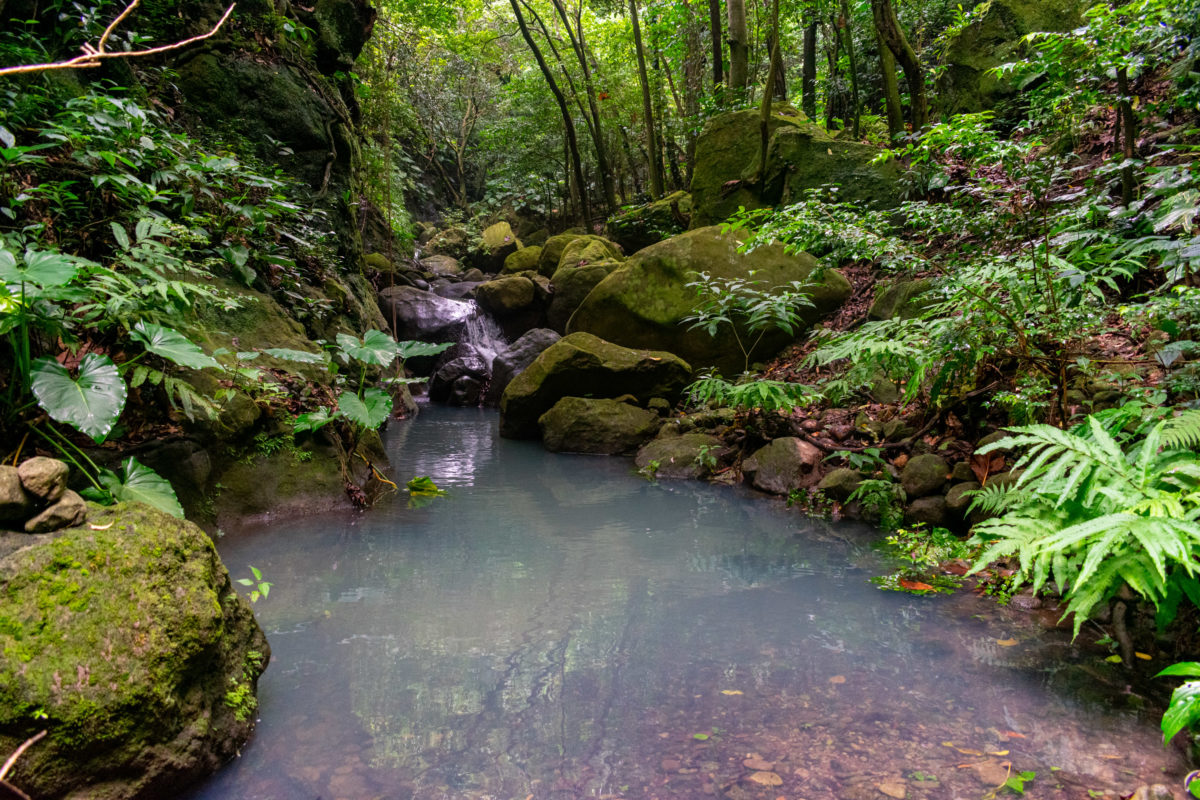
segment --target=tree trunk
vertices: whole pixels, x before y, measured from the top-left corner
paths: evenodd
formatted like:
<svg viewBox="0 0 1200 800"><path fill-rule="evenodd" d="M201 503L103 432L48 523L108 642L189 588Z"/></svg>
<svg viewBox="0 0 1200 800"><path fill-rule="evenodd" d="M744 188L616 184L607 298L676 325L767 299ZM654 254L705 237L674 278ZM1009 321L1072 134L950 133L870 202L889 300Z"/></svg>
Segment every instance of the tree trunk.
<svg viewBox="0 0 1200 800"><path fill-rule="evenodd" d="M772 87L774 83L776 73L780 66L780 40L778 23L779 11L779 0L774 0L772 8L772 25L771 34L772 44L767 75L764 84L762 100L760 108L760 154L757 171L754 177L754 183L761 183L766 174L770 127L770 116L773 98Z"/></svg>
<svg viewBox="0 0 1200 800"><path fill-rule="evenodd" d="M684 190L690 185L694 162L696 135L694 123L699 114L699 104L698 99L702 91L703 77L703 51L701 40L702 21L695 12L696 6L685 0L688 19L685 40L685 56L683 68L683 80L684 86L682 116L685 120L685 146L684 151L685 165Z"/></svg>
<svg viewBox="0 0 1200 800"><path fill-rule="evenodd" d="M817 24L814 20L804 29L803 44L802 89L802 110L809 119L815 120L816 112L816 54Z"/></svg>
<svg viewBox="0 0 1200 800"><path fill-rule="evenodd" d="M845 42L849 62L851 89L852 136L858 140L860 133L860 119L861 111L857 64L851 27L851 17L848 0L841 0L841 28Z"/></svg>
<svg viewBox="0 0 1200 800"><path fill-rule="evenodd" d="M709 21L712 55L712 68L714 93L724 81L722 46L722 26L720 0L709 0Z"/></svg>
<svg viewBox="0 0 1200 800"><path fill-rule="evenodd" d="M904 132L903 112L896 73L896 67L895 60L890 50L883 41L877 30L876 35L879 50L885 106L889 132L889 141L893 141Z"/></svg>
<svg viewBox="0 0 1200 800"><path fill-rule="evenodd" d="M1117 107L1119 124L1123 146L1122 151L1123 159L1128 162L1136 156L1137 125L1132 106L1131 94L1127 68L1123 67L1117 69L1116 74L1119 98ZM1133 202L1136 189L1132 164L1126 163L1121 170L1122 204L1128 206Z"/></svg>
<svg viewBox="0 0 1200 800"><path fill-rule="evenodd" d="M565 135L572 170L579 195L579 219L584 228L591 230L591 217L586 188L583 177L575 126L564 96L530 32L517 0L510 0L510 4L514 11L522 35L535 58L554 97L564 121Z"/></svg>
<svg viewBox="0 0 1200 800"><path fill-rule="evenodd" d="M745 92L748 80L748 39L745 0L727 0L728 26L728 42L730 50L729 87L735 93Z"/></svg>
<svg viewBox="0 0 1200 800"><path fill-rule="evenodd" d="M655 131L654 116L644 50L637 9L637 0L629 0L634 42L643 102L643 111L647 137L647 146L652 199L660 198L664 193L661 159L656 156L657 146L657 136Z"/></svg>
<svg viewBox="0 0 1200 800"><path fill-rule="evenodd" d="M897 19L891 0L870 0L876 29L880 37L892 53L904 72L910 95L910 119L914 133L921 130L928 123L928 106L924 80L924 73L917 55L909 43Z"/></svg>

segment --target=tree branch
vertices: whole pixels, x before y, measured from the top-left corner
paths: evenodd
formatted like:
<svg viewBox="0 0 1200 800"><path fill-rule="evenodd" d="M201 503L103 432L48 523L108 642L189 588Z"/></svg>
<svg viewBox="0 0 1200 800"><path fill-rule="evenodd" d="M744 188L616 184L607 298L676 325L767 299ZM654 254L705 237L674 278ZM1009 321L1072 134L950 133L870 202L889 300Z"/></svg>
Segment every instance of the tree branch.
<svg viewBox="0 0 1200 800"><path fill-rule="evenodd" d="M114 31L132 12L140 4L140 0L133 0L106 29L96 45L84 44L82 48L83 54L64 61L0 68L0 77L11 75L63 69L82 69L99 67L104 60L140 57L159 54L179 49L214 36L229 18L236 7L236 3L231 4L213 28L207 32L176 43L138 51L118 52L109 52L105 49L108 41Z"/></svg>

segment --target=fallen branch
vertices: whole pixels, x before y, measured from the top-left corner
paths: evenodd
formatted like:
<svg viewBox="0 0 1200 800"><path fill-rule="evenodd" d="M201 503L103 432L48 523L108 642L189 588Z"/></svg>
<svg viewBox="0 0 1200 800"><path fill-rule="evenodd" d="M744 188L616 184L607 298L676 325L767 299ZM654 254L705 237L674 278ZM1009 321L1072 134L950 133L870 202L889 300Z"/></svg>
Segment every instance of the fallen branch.
<svg viewBox="0 0 1200 800"><path fill-rule="evenodd" d="M231 4L213 28L207 32L176 43L138 51L108 52L106 47L111 36L116 29L140 4L141 0L133 0L128 5L105 30L95 46L85 43L82 48L83 54L64 61L0 68L0 77L11 75L63 69L82 69L99 67L104 60L149 56L177 50L214 36L229 18L237 4Z"/></svg>
<svg viewBox="0 0 1200 800"><path fill-rule="evenodd" d="M12 796L25 800L29 800L28 795L5 781L5 777L27 749L47 735L47 731L43 730L20 745L9 757L0 768L0 788L7 792Z"/></svg>

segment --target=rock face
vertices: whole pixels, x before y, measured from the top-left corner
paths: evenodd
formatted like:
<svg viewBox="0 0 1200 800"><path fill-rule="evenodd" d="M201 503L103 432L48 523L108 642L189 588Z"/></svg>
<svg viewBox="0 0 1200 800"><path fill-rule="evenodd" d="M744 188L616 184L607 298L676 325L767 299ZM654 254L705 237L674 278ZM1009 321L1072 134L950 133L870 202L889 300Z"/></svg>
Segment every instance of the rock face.
<svg viewBox="0 0 1200 800"><path fill-rule="evenodd" d="M537 271L547 277L551 277L558 268L563 254L567 246L576 239L581 238L582 234L564 233L549 238L543 246L538 260Z"/></svg>
<svg viewBox="0 0 1200 800"><path fill-rule="evenodd" d="M407 286L394 286L382 290L379 295L381 308L388 320L395 319L395 337L399 340L417 340L435 342L456 340L460 331L473 312L471 304L444 298L430 292Z"/></svg>
<svg viewBox="0 0 1200 800"><path fill-rule="evenodd" d="M762 280L766 289L796 281L807 282L818 264L809 254L788 255L778 243L759 248L748 254L738 253L739 239L733 234L722 235L717 225L692 231L643 249L601 281L589 294L567 324L568 333L584 331L627 347L659 349L675 353L698 368L715 367L727 375L738 374L745 368L742 353L726 328L714 337L699 329L692 329L682 320L694 312L696 291L686 286L701 271L723 278L747 278L753 271L755 280ZM815 308L801 314L809 324L840 306L850 296L851 286L838 271L829 269L811 290ZM795 338L781 330L769 331L752 355L752 360L766 358Z"/></svg>
<svg viewBox="0 0 1200 800"><path fill-rule="evenodd" d="M134 798L179 796L181 788L211 773L237 752L253 730L256 682L269 657L268 645L248 606L238 596L208 537L196 526L141 505L120 505L93 511L93 526L40 537L20 536L23 547L14 550L12 536L0 536L0 664L0 752L9 753L35 730L49 729L49 736L25 754L7 780L34 797Z"/></svg>
<svg viewBox="0 0 1200 800"><path fill-rule="evenodd" d="M538 355L561 338L557 332L543 328L536 328L525 333L495 357L492 366L492 376L486 399L489 405L498 405L502 394L514 377L528 367Z"/></svg>
<svg viewBox="0 0 1200 800"><path fill-rule="evenodd" d="M553 329L561 333L565 331L570 318L594 288L605 278L620 266L620 261L609 256L595 260L569 260L564 258L562 264L554 274L551 280L554 291L547 314L547 324Z"/></svg>
<svg viewBox="0 0 1200 800"><path fill-rule="evenodd" d="M691 368L685 361L670 353L624 348L587 333L575 333L563 338L546 349L522 372L513 379L502 395L500 433L507 438L536 438L539 434L538 419L563 397L585 395L610 398L630 394L643 404L655 397L676 399L690 378Z"/></svg>
<svg viewBox="0 0 1200 800"><path fill-rule="evenodd" d="M680 435L662 436L649 442L639 450L635 459L636 466L641 470L648 469L653 461L659 464L654 474L660 478L701 479L711 472L711 462L705 459L705 454L715 457L718 450L722 449L722 441L716 436L700 432L692 432Z"/></svg>
<svg viewBox="0 0 1200 800"><path fill-rule="evenodd" d="M631 453L648 440L654 437L662 423L658 413L617 400L600 398L564 397L538 419L538 424L542 431L544 445L549 451L615 455Z"/></svg>
<svg viewBox="0 0 1200 800"><path fill-rule="evenodd" d="M692 211L690 225L693 229L722 222L742 207L753 209L796 200L805 190L818 188L827 183L841 184L840 197L861 200L878 207L891 207L899 202L898 168L895 164L873 165L869 163L880 150L854 142L837 141L793 107L777 103L769 119L768 167L758 184L752 181L758 171L761 123L757 108L718 115L708 121L696 141L695 166L691 185Z"/></svg>
<svg viewBox="0 0 1200 800"><path fill-rule="evenodd" d="M928 278L909 281L898 281L885 287L873 302L868 312L868 317L873 320L900 319L911 319L918 316L928 305L927 299L922 296L932 288L932 282Z"/></svg>
<svg viewBox="0 0 1200 800"><path fill-rule="evenodd" d="M901 473L900 482L909 498L914 499L939 492L946 482L950 471L948 464L942 457L934 454L926 454L913 457L905 465Z"/></svg>
<svg viewBox="0 0 1200 800"><path fill-rule="evenodd" d="M1023 36L1035 31L1070 31L1082 23L1082 13L1091 3L1078 0L989 0L976 7L976 18L948 43L943 57L946 67L937 84L937 94L942 112L952 114L993 109L1017 95L1017 90L986 71L1003 64L1015 61L1021 57Z"/></svg>
<svg viewBox="0 0 1200 800"><path fill-rule="evenodd" d="M625 253L632 254L648 246L685 231L692 212L691 194L679 191L653 202L621 211L608 220L607 227L609 234L623 249Z"/></svg>
<svg viewBox="0 0 1200 800"><path fill-rule="evenodd" d="M468 351L446 363L437 370L430 380L428 394L430 400L457 406L481 406L491 372L491 368L486 358L474 351Z"/></svg>
<svg viewBox="0 0 1200 800"><path fill-rule="evenodd" d="M776 494L785 494L804 485L806 478L812 475L821 461L821 450L803 440L795 437L783 437L772 441L743 462L743 472L753 485L760 490Z"/></svg>

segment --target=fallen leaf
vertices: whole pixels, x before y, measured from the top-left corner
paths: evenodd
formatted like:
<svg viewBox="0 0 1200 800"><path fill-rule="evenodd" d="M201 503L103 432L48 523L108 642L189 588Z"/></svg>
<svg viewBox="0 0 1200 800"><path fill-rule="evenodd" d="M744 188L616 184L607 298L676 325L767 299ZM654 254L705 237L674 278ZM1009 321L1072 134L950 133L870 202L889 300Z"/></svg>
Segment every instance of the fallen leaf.
<svg viewBox="0 0 1200 800"><path fill-rule="evenodd" d="M932 585L926 583L904 579L899 579L899 585L903 588L912 591L927 591L935 589Z"/></svg>
<svg viewBox="0 0 1200 800"><path fill-rule="evenodd" d="M975 756L982 756L984 752L977 750L965 748L953 747L958 752L966 755Z"/></svg>
<svg viewBox="0 0 1200 800"><path fill-rule="evenodd" d="M721 693L722 695L731 696L739 696L744 694L741 690L722 690Z"/></svg>
<svg viewBox="0 0 1200 800"><path fill-rule="evenodd" d="M107 530L112 527L115 521L109 523L106 525L94 525L96 524L89 525L89 529L98 531Z"/></svg>
<svg viewBox="0 0 1200 800"><path fill-rule="evenodd" d="M748 780L754 783L764 786L780 786L783 782L782 778L777 773L769 771L757 771L748 776Z"/></svg>
<svg viewBox="0 0 1200 800"><path fill-rule="evenodd" d="M908 462L909 458L907 454L901 453L892 462L895 467L902 469Z"/></svg>
<svg viewBox="0 0 1200 800"><path fill-rule="evenodd" d="M1008 755L1010 751L1006 749L1007 750L993 751L988 751L988 755L999 756L1004 756Z"/></svg>
<svg viewBox="0 0 1200 800"><path fill-rule="evenodd" d="M997 639L996 642L999 646L1008 647L1016 646L1019 642L1014 637L1009 639Z"/></svg>
<svg viewBox="0 0 1200 800"><path fill-rule="evenodd" d="M1146 661L1152 660L1152 656L1148 654L1136 651L1135 651L1134 655L1138 658L1144 660L1148 660Z"/></svg>
<svg viewBox="0 0 1200 800"><path fill-rule="evenodd" d="M1009 738L1027 738L1026 735L1013 731L1003 731L1002 735Z"/></svg>
<svg viewBox="0 0 1200 800"><path fill-rule="evenodd" d="M705 741L710 738L709 734L703 733L697 733L693 735L693 739L700 741Z"/></svg>
<svg viewBox="0 0 1200 800"><path fill-rule="evenodd" d="M1122 662L1122 656L1115 654L1108 656L1105 660L1106 662L1111 663L1118 664Z"/></svg>
<svg viewBox="0 0 1200 800"><path fill-rule="evenodd" d="M829 682L833 684L843 684L846 682L846 678L841 675L836 675L829 678Z"/></svg>
<svg viewBox="0 0 1200 800"><path fill-rule="evenodd" d="M1118 754L1101 754L1100 758L1111 760L1119 760L1123 758L1123 756Z"/></svg>
<svg viewBox="0 0 1200 800"><path fill-rule="evenodd" d="M1011 773L1011 766L1006 762L988 761L970 765L968 766L975 771L978 778L983 784L991 786L1001 786L1007 781Z"/></svg>

